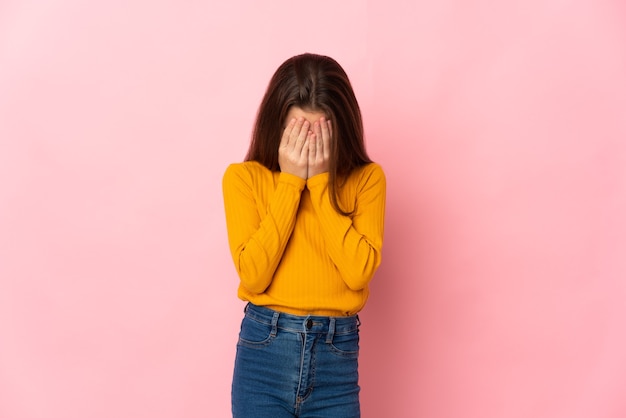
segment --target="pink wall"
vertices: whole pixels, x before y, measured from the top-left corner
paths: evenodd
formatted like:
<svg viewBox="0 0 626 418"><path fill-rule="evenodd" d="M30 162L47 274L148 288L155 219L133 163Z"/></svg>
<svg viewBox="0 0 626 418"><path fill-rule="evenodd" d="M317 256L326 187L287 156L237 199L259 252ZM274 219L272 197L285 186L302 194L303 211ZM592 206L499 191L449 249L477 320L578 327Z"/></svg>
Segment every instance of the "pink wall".
<svg viewBox="0 0 626 418"><path fill-rule="evenodd" d="M606 0L489 2L477 0L411 1L232 2L118 1L108 2L8 0L0 3L0 418L227 417L235 343L243 305L235 296L237 279L228 254L221 197L221 176L227 164L241 159L247 147L252 121L269 76L286 57L309 50L337 57L350 74L364 111L370 154L386 168L389 189L385 260L373 284L371 300L362 314L362 398L364 418L616 418L626 416L626 129L626 9L622 2Z"/></svg>

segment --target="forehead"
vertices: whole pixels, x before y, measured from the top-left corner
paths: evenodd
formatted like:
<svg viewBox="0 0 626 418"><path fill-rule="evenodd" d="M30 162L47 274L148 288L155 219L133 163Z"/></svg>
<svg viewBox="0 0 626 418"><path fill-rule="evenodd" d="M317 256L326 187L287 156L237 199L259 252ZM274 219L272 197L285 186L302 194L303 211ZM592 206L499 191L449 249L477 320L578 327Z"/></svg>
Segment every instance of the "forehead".
<svg viewBox="0 0 626 418"><path fill-rule="evenodd" d="M301 117L307 120L311 123L313 123L323 117L328 116L324 112L320 111L316 111L306 108L301 108L297 106L291 106L288 112L286 117L286 121L296 118L297 119Z"/></svg>

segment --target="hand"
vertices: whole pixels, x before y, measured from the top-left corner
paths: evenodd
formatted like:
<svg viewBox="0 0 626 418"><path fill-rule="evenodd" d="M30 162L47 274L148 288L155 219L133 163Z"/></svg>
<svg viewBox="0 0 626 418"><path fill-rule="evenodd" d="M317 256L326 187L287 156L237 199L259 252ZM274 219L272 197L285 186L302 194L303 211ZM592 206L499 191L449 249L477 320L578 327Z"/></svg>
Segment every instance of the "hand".
<svg viewBox="0 0 626 418"><path fill-rule="evenodd" d="M281 171L297 176L303 179L307 179L308 171L309 145L313 134L309 129L311 124L303 118L291 120L283 132L278 152L278 160Z"/></svg>
<svg viewBox="0 0 626 418"><path fill-rule="evenodd" d="M313 133L310 137L308 148L308 178L329 171L330 147L330 142L332 131L331 122L323 117L314 123Z"/></svg>

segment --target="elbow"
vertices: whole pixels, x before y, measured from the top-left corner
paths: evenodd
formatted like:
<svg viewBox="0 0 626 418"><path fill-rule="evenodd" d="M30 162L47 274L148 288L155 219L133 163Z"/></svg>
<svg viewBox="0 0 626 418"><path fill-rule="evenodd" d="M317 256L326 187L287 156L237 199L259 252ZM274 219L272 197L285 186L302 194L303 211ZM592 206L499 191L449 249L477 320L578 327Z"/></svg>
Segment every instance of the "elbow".
<svg viewBox="0 0 626 418"><path fill-rule="evenodd" d="M369 284L373 278L380 264L381 261L379 253L377 256L363 267L362 269L359 269L358 273L354 271L349 274L344 274L344 281L350 290L356 291L360 291L366 288Z"/></svg>
<svg viewBox="0 0 626 418"><path fill-rule="evenodd" d="M241 279L240 282L243 287L249 292L253 294L262 294L267 288L267 286L258 282L255 282L247 280Z"/></svg>
<svg viewBox="0 0 626 418"><path fill-rule="evenodd" d="M249 292L253 294L259 294L264 293L267 288L270 284L272 280L272 276L267 268L267 262L263 262L250 258L248 254L241 248L234 252L238 256L234 258L236 268L240 281L241 286Z"/></svg>
<svg viewBox="0 0 626 418"><path fill-rule="evenodd" d="M268 280L257 272L245 272L243 269L239 268L238 273L240 280L240 284L249 292L253 294L260 294L265 292L271 281L271 279Z"/></svg>
<svg viewBox="0 0 626 418"><path fill-rule="evenodd" d="M354 291L360 291L364 289L368 286L381 263L382 259L382 242L377 243L367 240L363 240L367 246L361 247L361 251L357 251L355 256L346 263L343 270L342 275L348 288Z"/></svg>
<svg viewBox="0 0 626 418"><path fill-rule="evenodd" d="M373 276L366 277L358 276L360 277L356 277L345 279L344 281L349 289L353 291L361 291L367 287Z"/></svg>

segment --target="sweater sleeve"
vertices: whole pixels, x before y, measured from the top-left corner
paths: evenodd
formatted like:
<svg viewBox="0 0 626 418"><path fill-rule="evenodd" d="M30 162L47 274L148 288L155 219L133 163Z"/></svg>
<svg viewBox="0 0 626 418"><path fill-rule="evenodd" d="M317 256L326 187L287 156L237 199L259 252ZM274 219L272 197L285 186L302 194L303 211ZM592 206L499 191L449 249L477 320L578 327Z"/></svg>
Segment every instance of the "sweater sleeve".
<svg viewBox="0 0 626 418"><path fill-rule="evenodd" d="M270 197L266 208L257 201L254 181L263 182L263 178L253 179L252 174L243 164L232 164L227 169L223 178L223 192L228 236L230 249L242 286L252 293L263 293L270 284L294 227L302 190L306 184L304 179L285 173L281 173L273 193L268 193ZM261 187L274 187L273 182L270 180Z"/></svg>
<svg viewBox="0 0 626 418"><path fill-rule="evenodd" d="M376 164L371 164L360 170L356 183L350 182L343 187L356 187L355 202L355 212L350 216L345 216L335 211L330 202L328 187L328 173L320 174L309 179L307 183L314 209L319 219L328 254L348 287L353 290L360 290L367 286L381 262L381 253L383 240L386 184L386 180L382 168Z"/></svg>

